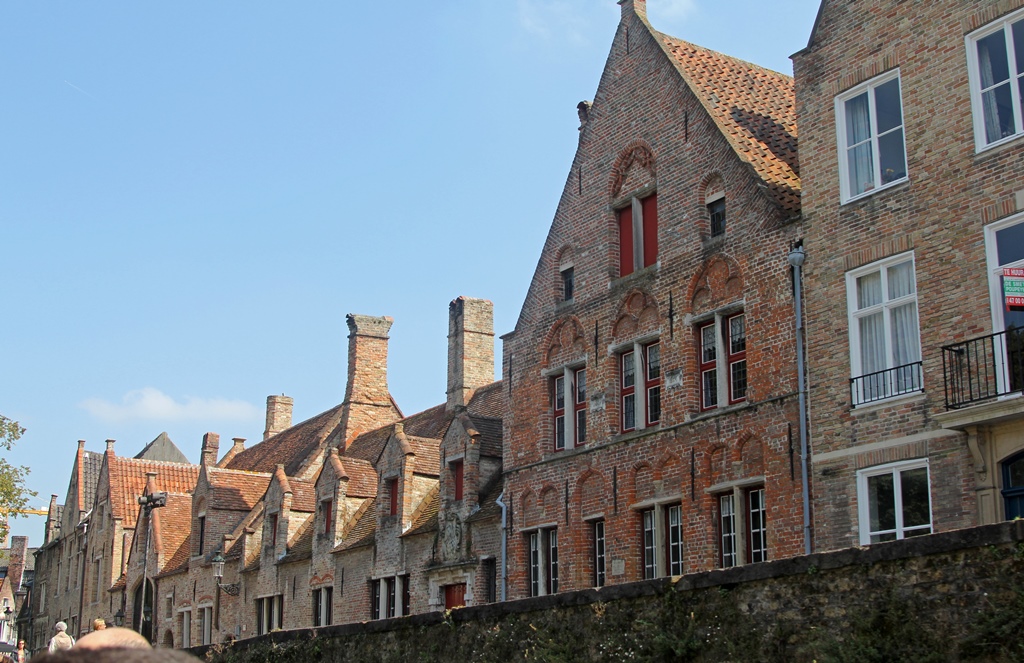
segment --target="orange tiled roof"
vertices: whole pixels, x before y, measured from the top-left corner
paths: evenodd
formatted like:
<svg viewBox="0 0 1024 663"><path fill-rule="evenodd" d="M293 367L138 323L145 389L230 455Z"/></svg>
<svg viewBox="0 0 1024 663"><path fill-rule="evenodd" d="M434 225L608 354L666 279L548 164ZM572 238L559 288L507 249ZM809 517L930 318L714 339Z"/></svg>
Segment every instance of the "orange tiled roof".
<svg viewBox="0 0 1024 663"><path fill-rule="evenodd" d="M468 404L467 409L470 414L488 417L494 417L501 418L504 408L502 386L503 382L499 380L488 385L478 388L474 393Z"/></svg>
<svg viewBox="0 0 1024 663"><path fill-rule="evenodd" d="M378 475L372 464L365 460L357 458L342 457L340 460L349 479L347 491L347 497L376 497L378 481Z"/></svg>
<svg viewBox="0 0 1024 663"><path fill-rule="evenodd" d="M250 511L265 494L270 481L271 475L267 473L261 473L238 470L230 470L208 466L207 470L210 487L210 508L229 510L244 511Z"/></svg>
<svg viewBox="0 0 1024 663"><path fill-rule="evenodd" d="M501 473L496 473L480 490L479 509L467 518L467 522L475 522L500 517L501 512L501 508L497 503L497 498L500 496L502 487L502 478Z"/></svg>
<svg viewBox="0 0 1024 663"><path fill-rule="evenodd" d="M278 464L284 464L286 473L290 476L297 475L303 464L326 440L340 423L343 407L339 405L331 409L313 417L238 453L224 466L228 469L243 470L255 472L273 473Z"/></svg>
<svg viewBox="0 0 1024 663"><path fill-rule="evenodd" d="M290 477L288 480L292 493L291 510L306 513L313 513L316 509L316 499L315 480L308 481Z"/></svg>
<svg viewBox="0 0 1024 663"><path fill-rule="evenodd" d="M750 164L767 186L771 196L782 210L794 214L799 212L801 188L797 155L797 133L794 85L791 77L695 45L658 32L653 32L679 72L741 159Z"/></svg>
<svg viewBox="0 0 1024 663"><path fill-rule="evenodd" d="M376 498L365 500L353 517L354 523L349 531L345 533L342 542L331 551L338 552L374 544L377 521Z"/></svg>
<svg viewBox="0 0 1024 663"><path fill-rule="evenodd" d="M482 417L470 415L469 418L473 426L480 434L478 441L481 455L500 458L502 457L502 448L503 430L502 419L498 418Z"/></svg>
<svg viewBox="0 0 1024 663"><path fill-rule="evenodd" d="M450 424L452 417L446 411L446 406L442 404L405 418L401 420L406 436L438 439L442 439ZM352 442L343 454L343 458L348 457L360 458L376 464L387 442L394 430L394 424L389 424L360 435Z"/></svg>
<svg viewBox="0 0 1024 663"><path fill-rule="evenodd" d="M288 543L287 553L277 562L280 564L293 562L311 558L313 545L314 532L315 514L311 514L302 524Z"/></svg>
<svg viewBox="0 0 1024 663"><path fill-rule="evenodd" d="M425 497L412 517L412 523L409 529L401 536L410 536L437 531L438 527L439 497L439 485L435 485Z"/></svg>
<svg viewBox="0 0 1024 663"><path fill-rule="evenodd" d="M158 572L164 574L187 569L190 553L190 544L192 499L191 495L170 493L167 504L164 508L153 509L154 531L155 535L154 542L155 549L163 554L164 563Z"/></svg>
<svg viewBox="0 0 1024 663"><path fill-rule="evenodd" d="M407 436L408 441L416 458L415 467L416 474L435 477L439 475L440 469L440 439L416 437Z"/></svg>
<svg viewBox="0 0 1024 663"><path fill-rule="evenodd" d="M122 457L108 454L109 463L108 474L110 493L111 513L113 517L122 519L122 526L126 528L134 528L139 510L137 498L143 494L147 479L146 472L157 472L156 483L159 490L181 494L191 494L198 479L199 466Z"/></svg>

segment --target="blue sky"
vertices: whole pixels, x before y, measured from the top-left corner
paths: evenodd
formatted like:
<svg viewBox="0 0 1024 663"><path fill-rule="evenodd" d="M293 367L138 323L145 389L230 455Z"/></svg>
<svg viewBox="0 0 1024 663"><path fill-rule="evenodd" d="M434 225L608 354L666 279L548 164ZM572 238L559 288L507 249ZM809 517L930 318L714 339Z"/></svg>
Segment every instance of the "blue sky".
<svg viewBox="0 0 1024 663"><path fill-rule="evenodd" d="M621 13L614 0L456 0L372 2L33 2L14 0L0 4L0 238L0 295L6 317L0 328L0 411L28 429L9 459L32 468L30 483L44 506L52 492L64 501L77 439L102 452L105 438L116 439L119 454L133 455L164 430L193 461L206 430L256 443L262 436L266 395L284 393L294 397L296 423L342 402L346 380L346 313L392 316L389 386L406 415L444 401L448 301L462 294L493 300L497 334L513 329L578 141L576 103L593 97ZM649 20L663 32L791 75L789 55L806 45L819 0L649 0ZM42 518L12 521L13 532L41 542Z"/></svg>

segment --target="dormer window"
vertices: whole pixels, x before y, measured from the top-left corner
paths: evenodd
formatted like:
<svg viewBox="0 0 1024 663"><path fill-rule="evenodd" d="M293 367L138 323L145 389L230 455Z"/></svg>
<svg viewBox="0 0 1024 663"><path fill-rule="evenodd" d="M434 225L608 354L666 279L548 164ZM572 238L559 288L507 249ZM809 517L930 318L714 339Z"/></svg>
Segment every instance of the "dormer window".
<svg viewBox="0 0 1024 663"><path fill-rule="evenodd" d="M397 478L389 479L387 484L388 488L389 504L389 515L393 516L397 515L399 511L398 506L398 494L399 490L398 483L399 483Z"/></svg>
<svg viewBox="0 0 1024 663"><path fill-rule="evenodd" d="M632 197L626 206L618 210L619 250L619 277L625 276L656 263L658 250L657 215L657 197L655 193L642 198Z"/></svg>
<svg viewBox="0 0 1024 663"><path fill-rule="evenodd" d="M453 484L453 496L454 500L458 501L463 499L464 473L464 464L463 460L459 460L451 463L451 468Z"/></svg>
<svg viewBox="0 0 1024 663"><path fill-rule="evenodd" d="M205 513L202 515L198 516L197 520L198 524L198 555L204 554L205 527L206 521Z"/></svg>
<svg viewBox="0 0 1024 663"><path fill-rule="evenodd" d="M574 267L570 265L571 266L563 266L560 272L562 285L562 301L572 301L574 298L575 283L574 272Z"/></svg>
<svg viewBox="0 0 1024 663"><path fill-rule="evenodd" d="M278 519L279 517L277 513L274 513L269 515L270 523L269 531L270 535L269 545L272 547L276 547L278 531Z"/></svg>
<svg viewBox="0 0 1024 663"><path fill-rule="evenodd" d="M717 237L725 234L726 226L726 203L724 193L719 193L707 201L707 210L709 219L710 233L712 237Z"/></svg>
<svg viewBox="0 0 1024 663"><path fill-rule="evenodd" d="M332 531L332 526L333 500L327 499L320 502L320 505L323 518L323 535L330 535Z"/></svg>

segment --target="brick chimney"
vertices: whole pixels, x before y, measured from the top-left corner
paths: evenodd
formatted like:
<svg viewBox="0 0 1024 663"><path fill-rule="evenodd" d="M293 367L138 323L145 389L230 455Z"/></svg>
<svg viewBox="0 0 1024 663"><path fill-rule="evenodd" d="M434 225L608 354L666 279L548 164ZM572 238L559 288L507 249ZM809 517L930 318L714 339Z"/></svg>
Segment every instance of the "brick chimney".
<svg viewBox="0 0 1024 663"><path fill-rule="evenodd" d="M272 395L267 397L266 422L266 428L264 434L264 440L285 430L291 427L293 403L293 398L283 395Z"/></svg>
<svg viewBox="0 0 1024 663"><path fill-rule="evenodd" d="M377 317L349 314L347 318L349 333L347 382L340 437L335 444L343 451L350 440L361 432L393 422L399 416L391 401L387 379L388 334L393 322L392 317Z"/></svg>
<svg viewBox="0 0 1024 663"><path fill-rule="evenodd" d="M219 453L219 434L211 432L204 434L201 450L201 455L200 464L209 467L215 467L217 464L217 460Z"/></svg>
<svg viewBox="0 0 1024 663"><path fill-rule="evenodd" d="M109 452L114 453L115 449L114 449L116 440L111 439L106 439L106 451ZM79 446L84 449L85 441L79 441Z"/></svg>
<svg viewBox="0 0 1024 663"><path fill-rule="evenodd" d="M646 20L647 16L646 0L617 0L622 9L622 18L624 19L630 14L635 14L641 18Z"/></svg>
<svg viewBox="0 0 1024 663"><path fill-rule="evenodd" d="M56 539L60 534L59 530L61 526L60 519L60 507L57 501L58 496L52 493L48 508L48 513L45 526L46 528L44 545L45 545Z"/></svg>
<svg viewBox="0 0 1024 663"><path fill-rule="evenodd" d="M16 592L21 588L25 566L28 547L28 537L24 536L14 536L11 540L11 549L7 577L10 584L12 592Z"/></svg>
<svg viewBox="0 0 1024 663"><path fill-rule="evenodd" d="M460 406L465 406L475 389L494 382L494 352L493 303L488 300L460 297L449 303L447 410L451 411Z"/></svg>

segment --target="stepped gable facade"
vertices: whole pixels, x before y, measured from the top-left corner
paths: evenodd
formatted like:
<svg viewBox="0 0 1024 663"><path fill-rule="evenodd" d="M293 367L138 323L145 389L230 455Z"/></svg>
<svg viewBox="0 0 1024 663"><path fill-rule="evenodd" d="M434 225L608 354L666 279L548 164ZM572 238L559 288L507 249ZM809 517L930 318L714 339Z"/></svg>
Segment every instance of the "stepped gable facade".
<svg viewBox="0 0 1024 663"><path fill-rule="evenodd" d="M508 522L507 596L515 598L679 574L795 555L804 549L798 449L793 463L798 418L793 296L787 254L801 235L793 80L788 77L659 33L648 23L644 0L621 0L622 15L595 98L578 106L581 121L579 146L515 330L504 336L504 473Z"/></svg>
<svg viewBox="0 0 1024 663"><path fill-rule="evenodd" d="M1024 298L1024 124L1018 78L1024 71L1020 41L1024 31L1024 4L1018 0L903 3L823 1L807 47L793 56L801 137L807 256L805 282L814 451L815 523L818 550L862 545L1020 517L1024 484L1024 406L1022 402Z"/></svg>

